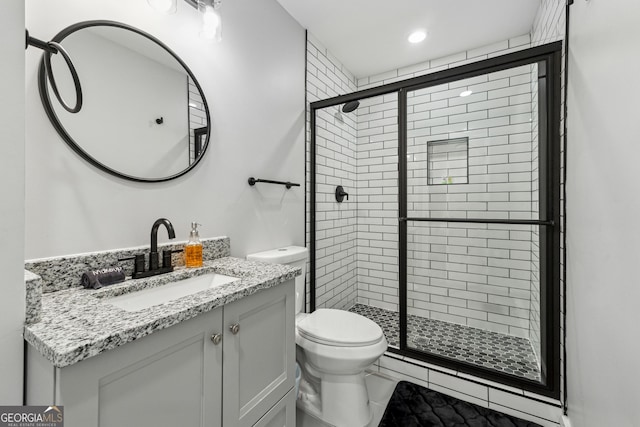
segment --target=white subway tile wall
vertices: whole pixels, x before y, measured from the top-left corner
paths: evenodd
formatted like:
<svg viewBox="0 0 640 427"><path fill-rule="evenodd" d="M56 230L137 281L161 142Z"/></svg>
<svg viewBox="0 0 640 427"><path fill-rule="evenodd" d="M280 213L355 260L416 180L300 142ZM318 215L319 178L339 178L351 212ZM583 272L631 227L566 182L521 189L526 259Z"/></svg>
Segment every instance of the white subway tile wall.
<svg viewBox="0 0 640 427"><path fill-rule="evenodd" d="M540 339L541 333L540 310L540 251L540 237L539 228L532 230L531 239L531 265L530 269L531 273L530 278L531 285L530 289L529 324L529 337L534 351L538 359L541 360L541 348ZM538 65L531 65L531 91L532 95L531 104L531 115L532 119L531 134L532 154L531 158L532 212L539 212L539 154L538 150L539 142L539 110L538 101L539 97L538 90Z"/></svg>
<svg viewBox="0 0 640 427"><path fill-rule="evenodd" d="M456 323L529 339L530 260L531 232L534 226L451 223L423 223L413 222L408 225L408 313L414 315Z"/></svg>
<svg viewBox="0 0 640 427"><path fill-rule="evenodd" d="M531 45L536 46L565 39L566 15L566 2L562 0L541 0L539 9L533 24L531 35ZM530 318L530 323L533 329L539 330L540 317L539 278L532 275ZM564 251L563 238L565 231L565 214L561 207L561 218L560 224L561 230L561 255L560 259L561 265L561 281L560 285L561 293L561 299L560 306L562 311L564 296L564 264L562 263ZM561 86L562 100L561 111L564 111L564 91L565 81L564 74L565 44L563 43L562 51L561 78ZM565 196L564 191L564 180L565 154L561 145L561 206ZM565 375L563 361L564 347L565 343L561 337L560 361L561 371L561 399L563 399L564 383L562 379ZM531 332L531 341L535 351L540 352L540 337ZM537 168L533 172L533 185L534 195L538 190L538 181ZM561 141L564 137L564 113L561 113L560 131ZM534 234L532 242L532 253L539 244L538 236ZM532 135L537 135L537 113L532 127ZM532 110L538 111L537 98L533 98L532 103ZM532 258L532 271L539 263L539 258ZM534 146L538 143L537 139L532 139ZM532 85L536 85L537 81L533 80ZM560 326L564 330L564 323Z"/></svg>
<svg viewBox="0 0 640 427"><path fill-rule="evenodd" d="M357 112L358 128L357 149L358 167L357 171L358 193L357 201L358 223L357 255L358 265L357 283L358 287L357 302L364 304L397 311L399 302L398 273L399 269L398 236L398 107L397 93L362 100Z"/></svg>
<svg viewBox="0 0 640 427"><path fill-rule="evenodd" d="M536 219L538 213L532 209L532 156L531 131L531 65L516 68L408 92L408 217L514 219ZM426 223L412 222L408 229L408 314L452 322L529 339L529 321L532 227L457 223ZM441 176L436 182L452 183L445 185L429 185L431 178L428 174L429 148L432 141L452 140L456 138L468 138L468 185L456 185L455 177ZM471 95L462 97L463 91L472 91Z"/></svg>
<svg viewBox="0 0 640 427"><path fill-rule="evenodd" d="M347 309L355 303L357 293L356 262L357 217L356 206L356 138L357 126L354 113L343 113L340 105L318 111L316 119L316 183L316 306ZM355 91L357 88L354 76L341 65L314 36L308 33L307 54L307 103ZM310 188L310 116L307 108L307 152L306 168L307 192ZM337 185L342 185L350 197L342 203L336 203L335 190ZM306 217L308 225L310 216L308 192L307 196ZM307 226L307 246L309 247L309 226ZM307 286L307 305L310 300Z"/></svg>

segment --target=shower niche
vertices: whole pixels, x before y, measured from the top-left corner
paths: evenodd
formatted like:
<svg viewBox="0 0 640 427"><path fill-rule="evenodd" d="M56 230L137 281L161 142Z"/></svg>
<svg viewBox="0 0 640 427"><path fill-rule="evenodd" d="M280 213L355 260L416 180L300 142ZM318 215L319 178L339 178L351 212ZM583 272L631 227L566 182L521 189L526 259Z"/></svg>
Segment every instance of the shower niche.
<svg viewBox="0 0 640 427"><path fill-rule="evenodd" d="M426 147L427 177L428 185L449 184L468 184L468 137L436 141L427 141Z"/></svg>
<svg viewBox="0 0 640 427"><path fill-rule="evenodd" d="M560 43L555 43L311 103L310 190L310 308L333 308L354 311L376 321L383 328L392 352L555 398L559 397L560 302ZM335 185L349 187L349 203L335 203ZM342 105L357 105L346 114Z"/></svg>

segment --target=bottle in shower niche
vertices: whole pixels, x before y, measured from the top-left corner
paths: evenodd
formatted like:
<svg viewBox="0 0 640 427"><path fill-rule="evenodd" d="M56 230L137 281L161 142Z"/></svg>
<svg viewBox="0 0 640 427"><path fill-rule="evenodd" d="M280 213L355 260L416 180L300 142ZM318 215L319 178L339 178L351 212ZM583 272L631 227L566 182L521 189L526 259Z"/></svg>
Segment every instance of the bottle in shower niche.
<svg viewBox="0 0 640 427"><path fill-rule="evenodd" d="M191 224L191 229L188 242L186 244L184 249L185 257L185 264L187 268L202 267L203 263L203 247L202 243L199 238L199 233L197 228L200 224L193 222Z"/></svg>

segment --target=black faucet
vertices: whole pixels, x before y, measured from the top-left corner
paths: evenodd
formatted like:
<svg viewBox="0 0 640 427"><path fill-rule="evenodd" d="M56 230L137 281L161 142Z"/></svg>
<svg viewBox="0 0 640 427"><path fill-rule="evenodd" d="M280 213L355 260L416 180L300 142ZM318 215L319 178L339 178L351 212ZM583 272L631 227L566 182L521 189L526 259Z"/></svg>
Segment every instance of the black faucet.
<svg viewBox="0 0 640 427"><path fill-rule="evenodd" d="M175 234L174 229L171 223L168 219L164 218L160 218L155 221L152 227L151 232L151 243L149 259L149 272L154 271L160 269L159 264L159 257L157 245L157 236L160 225L164 225L168 231L168 235L169 239L175 239ZM163 269L169 267L167 266L163 266Z"/></svg>
<svg viewBox="0 0 640 427"><path fill-rule="evenodd" d="M170 221L164 218L160 218L154 222L151 231L151 244L149 258L149 268L145 272L145 263L144 254L139 254L129 257L119 259L119 261L134 260L134 269L132 275L132 279L147 277L170 272L174 270L171 255L176 252L181 252L183 249L173 250L163 250L163 261L160 267L157 240L157 235L160 225L164 225L167 229L169 238L174 240L175 236L174 229Z"/></svg>

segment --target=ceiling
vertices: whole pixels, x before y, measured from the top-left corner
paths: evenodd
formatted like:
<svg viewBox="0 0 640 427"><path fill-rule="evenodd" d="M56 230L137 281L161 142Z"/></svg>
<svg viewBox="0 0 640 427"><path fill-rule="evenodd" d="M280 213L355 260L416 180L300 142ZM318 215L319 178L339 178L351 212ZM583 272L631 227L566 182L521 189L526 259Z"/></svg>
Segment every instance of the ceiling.
<svg viewBox="0 0 640 427"><path fill-rule="evenodd" d="M350 71L358 78L372 75L501 41L530 32L541 0L311 0L277 0L281 5L306 29L324 44L327 49ZM407 42L407 38L415 29L425 29L428 35L424 42L413 45Z"/></svg>

